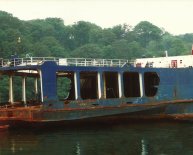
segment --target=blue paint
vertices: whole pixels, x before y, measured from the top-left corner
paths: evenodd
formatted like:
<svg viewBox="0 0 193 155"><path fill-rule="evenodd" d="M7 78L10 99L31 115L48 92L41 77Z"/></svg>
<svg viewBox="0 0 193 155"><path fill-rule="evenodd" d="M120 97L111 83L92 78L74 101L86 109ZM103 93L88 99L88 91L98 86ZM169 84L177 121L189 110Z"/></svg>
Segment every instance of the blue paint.
<svg viewBox="0 0 193 155"><path fill-rule="evenodd" d="M57 66L55 62L49 61L47 61L42 64L44 65L41 65L42 84L43 95L44 105L43 103L44 107L49 108L63 108L64 106L62 102L59 102L57 95L57 83L56 74Z"/></svg>
<svg viewBox="0 0 193 155"><path fill-rule="evenodd" d="M109 105L116 106L122 104L120 103L137 104L158 103L164 101L187 100L193 99L193 68L177 68L179 69L171 68L135 68L126 64L124 67L96 67L74 66L58 66L55 62L51 61L46 61L42 65L22 66L18 66L0 67L0 71L7 72L7 71L26 70L41 70L42 76L42 86L44 103L42 104L46 107L55 108L62 108L64 107L62 102L59 102L57 95L57 87L56 72L61 71L66 72L68 71L77 73L77 88L78 100L81 100L80 89L80 77L79 73L83 71L86 72L92 71L93 72L99 72L102 80L103 78L103 72L115 72L123 74L125 72L137 72L142 74L142 84L144 85L144 72L156 72L160 79L160 81L157 94L153 97L146 97L145 95L141 97L129 98L124 98L114 99L97 99L94 103L103 106ZM80 101L73 101L67 106L72 107L82 107L76 103ZM104 95L104 82L105 81L101 80L100 85L102 92L102 98ZM93 106L93 101L92 103L85 101L86 106ZM121 79L122 91L124 93L123 86L123 79ZM143 90L145 94L144 87L143 86Z"/></svg>
<svg viewBox="0 0 193 155"><path fill-rule="evenodd" d="M38 114L38 115L42 117L38 119L43 120L49 121L62 120L71 120L94 117L103 116L126 114L131 114L137 112L146 112L146 115L152 115L152 111L157 110L159 114L173 115L180 114L193 114L193 102L191 101L193 98L193 68L177 68L179 69L171 68L135 68L132 66L126 65L123 67L96 67L74 66L59 66L53 61L45 61L42 65L22 66L16 66L0 67L0 71L7 75L11 72L21 70L33 70L40 71L41 75L43 100L43 107ZM116 72L121 74L121 76L125 72L136 72L142 75L142 85L144 86L144 74L147 72L156 72L160 80L158 86L158 90L155 96L149 97L146 96L144 87L143 88L144 93L142 97L132 97L128 98L124 97L123 76L121 78L122 94L122 98L104 99L104 88L103 73L105 72ZM76 73L77 93L77 100L69 101L68 105L63 102L59 101L57 94L57 77L56 73L60 71L63 72L71 72ZM99 75L101 80L99 84L101 88L101 94L102 98L93 100L82 100L80 90L80 72L95 72L100 73ZM186 104L180 101L186 101Z"/></svg>

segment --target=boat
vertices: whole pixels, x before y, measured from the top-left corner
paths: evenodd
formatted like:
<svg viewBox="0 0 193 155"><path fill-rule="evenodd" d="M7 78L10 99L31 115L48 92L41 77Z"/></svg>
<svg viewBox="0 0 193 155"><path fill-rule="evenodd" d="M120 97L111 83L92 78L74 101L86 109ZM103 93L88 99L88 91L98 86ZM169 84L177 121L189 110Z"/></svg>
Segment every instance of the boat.
<svg viewBox="0 0 193 155"><path fill-rule="evenodd" d="M119 121L120 119L127 120L140 119L138 120L151 119L163 119L185 121L193 121L193 67L154 67L150 66L142 67L131 64L128 60L120 59L95 59L73 58L36 57L21 58L15 57L11 60L1 59L1 63L0 72L1 76L5 76L9 77L9 101L0 107L0 122L9 125L10 127L19 126L22 124L35 125L64 123L81 122L87 121L91 122L96 121ZM21 77L22 93L22 101L14 101L14 77ZM29 77L34 81L33 90L29 90L34 93L34 98L30 101L26 96L26 82ZM63 98L59 97L58 85L59 81L65 81L66 87L68 91L67 95Z"/></svg>

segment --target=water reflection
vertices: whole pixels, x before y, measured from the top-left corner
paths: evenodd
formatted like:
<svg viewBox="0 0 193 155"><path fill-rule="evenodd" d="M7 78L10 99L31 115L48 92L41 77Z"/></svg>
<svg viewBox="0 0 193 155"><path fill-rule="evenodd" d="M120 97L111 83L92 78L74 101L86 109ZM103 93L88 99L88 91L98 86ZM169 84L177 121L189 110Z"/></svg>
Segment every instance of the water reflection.
<svg viewBox="0 0 193 155"><path fill-rule="evenodd" d="M147 146L145 139L143 139L141 140L142 150L141 155L148 155Z"/></svg>
<svg viewBox="0 0 193 155"><path fill-rule="evenodd" d="M51 131L16 131L0 132L0 155L9 154L20 155L24 154L33 155L44 155L42 154L51 155L55 154L74 155L138 155L171 154L193 154L193 125L191 124L158 123L140 124L119 125L105 127L97 126L93 127L77 128L65 129L67 128Z"/></svg>
<svg viewBox="0 0 193 155"><path fill-rule="evenodd" d="M79 155L80 155L80 146L79 142L77 142L76 149L76 154Z"/></svg>

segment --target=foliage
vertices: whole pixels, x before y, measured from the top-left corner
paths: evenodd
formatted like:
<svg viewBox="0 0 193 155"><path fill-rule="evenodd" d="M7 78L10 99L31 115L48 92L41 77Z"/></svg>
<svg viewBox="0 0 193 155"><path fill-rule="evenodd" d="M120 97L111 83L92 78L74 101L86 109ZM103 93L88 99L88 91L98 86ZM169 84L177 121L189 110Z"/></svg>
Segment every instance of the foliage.
<svg viewBox="0 0 193 155"><path fill-rule="evenodd" d="M0 10L0 53L2 58L9 58L11 54L17 53L20 56L24 56L30 52L34 56L45 56L68 57L81 57L114 58L124 58L131 59L139 57L143 55L154 56L161 56L166 49L170 55L174 55L187 54L190 50L193 39L193 34L187 34L176 36L172 35L160 28L147 21L142 21L134 27L126 24L118 25L111 28L106 28L104 29L92 23L80 21L72 25L64 25L64 21L59 18L50 18L25 21L20 20L9 13ZM17 42L19 37L22 42Z"/></svg>
<svg viewBox="0 0 193 155"><path fill-rule="evenodd" d="M59 99L62 100L66 99L68 97L71 87L70 88L71 83L70 79L69 79L65 77L58 77L57 80L57 94Z"/></svg>

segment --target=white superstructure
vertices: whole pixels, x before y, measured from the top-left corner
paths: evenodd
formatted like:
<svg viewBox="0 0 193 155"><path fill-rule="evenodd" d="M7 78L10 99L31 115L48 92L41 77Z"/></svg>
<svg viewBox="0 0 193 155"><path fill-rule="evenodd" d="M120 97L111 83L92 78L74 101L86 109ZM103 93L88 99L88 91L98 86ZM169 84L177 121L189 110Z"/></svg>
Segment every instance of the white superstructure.
<svg viewBox="0 0 193 155"><path fill-rule="evenodd" d="M185 55L181 56L171 56L152 58L140 58L135 60L134 65L136 67L145 67L162 68L182 68L193 67L193 55Z"/></svg>

